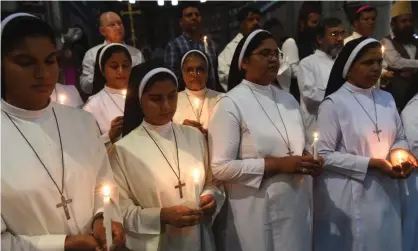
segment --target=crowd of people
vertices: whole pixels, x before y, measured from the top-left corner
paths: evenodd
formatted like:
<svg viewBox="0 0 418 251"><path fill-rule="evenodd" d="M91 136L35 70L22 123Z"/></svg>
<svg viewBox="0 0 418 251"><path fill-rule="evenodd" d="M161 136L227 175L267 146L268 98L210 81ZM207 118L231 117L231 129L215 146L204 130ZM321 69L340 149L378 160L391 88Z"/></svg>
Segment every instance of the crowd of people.
<svg viewBox="0 0 418 251"><path fill-rule="evenodd" d="M53 28L44 21L29 13L14 13L1 21L2 82L1 87L1 169L1 246L3 250L139 250L184 251L188 250L269 251L418 251L418 111L418 41L414 38L413 15L410 1L400 1L393 4L391 11L392 34L380 41L372 37L378 12L370 5L359 6L350 17L355 32L347 37L341 20L337 18L322 18L319 10L308 5L302 6L298 23L298 35L294 38L284 38L277 30L278 21L270 20L262 30L262 14L257 8L245 7L239 12L240 32L218 56L215 43L200 33L201 16L197 6L186 2L180 6L179 20L184 33L167 44L164 61L154 60L146 61L139 50L125 44L123 23L117 13L107 12L100 16L100 32L106 40L85 53L80 81L81 90L90 96L84 104L76 87L57 84L59 72L58 55ZM105 187L110 194L101 193Z"/></svg>

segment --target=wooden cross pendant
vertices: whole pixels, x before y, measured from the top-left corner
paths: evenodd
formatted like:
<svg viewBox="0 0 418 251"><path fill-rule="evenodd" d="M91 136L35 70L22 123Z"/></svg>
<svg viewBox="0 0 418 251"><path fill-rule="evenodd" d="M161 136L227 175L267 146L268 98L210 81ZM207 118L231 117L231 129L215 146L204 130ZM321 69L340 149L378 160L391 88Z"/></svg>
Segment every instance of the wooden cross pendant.
<svg viewBox="0 0 418 251"><path fill-rule="evenodd" d="M68 199L68 200L63 196L65 195L61 195L61 202L55 206L58 207L56 208L63 207L66 218L68 220L70 219L70 215L69 210L67 205L72 202L72 199Z"/></svg>
<svg viewBox="0 0 418 251"><path fill-rule="evenodd" d="M185 183L183 183L179 180L181 179L178 180L178 185L175 186L175 189L179 189L179 194L180 198L183 198L183 194L182 187L186 186L185 185Z"/></svg>
<svg viewBox="0 0 418 251"><path fill-rule="evenodd" d="M380 138L379 134L383 131L379 129L377 125L375 125L375 130L372 132L376 134L379 142L380 142Z"/></svg>

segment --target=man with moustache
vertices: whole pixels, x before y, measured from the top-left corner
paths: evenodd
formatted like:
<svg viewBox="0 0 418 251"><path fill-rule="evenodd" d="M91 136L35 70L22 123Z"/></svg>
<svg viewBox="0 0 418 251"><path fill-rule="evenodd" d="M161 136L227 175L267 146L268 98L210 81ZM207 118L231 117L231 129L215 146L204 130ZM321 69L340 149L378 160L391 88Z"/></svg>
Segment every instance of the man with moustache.
<svg viewBox="0 0 418 251"><path fill-rule="evenodd" d="M351 24L354 28L352 35L344 39L344 44L345 44L354 39L356 39L364 36L365 37L370 37L372 36L375 29L376 24L377 12L376 8L370 5L360 5L355 12L353 17L349 17Z"/></svg>
<svg viewBox="0 0 418 251"><path fill-rule="evenodd" d="M219 84L219 80L216 71L218 67L216 44L206 36L206 42L201 30L201 15L197 3L189 1L185 1L180 4L179 11L179 22L183 33L169 42L166 47L164 59L166 67L172 70L180 80L182 78L181 71L181 59L185 53L193 49L199 50L207 54L209 61L208 83L207 87L216 91L222 91L222 88ZM180 81L178 88L179 92L185 89L184 81Z"/></svg>
<svg viewBox="0 0 418 251"><path fill-rule="evenodd" d="M385 48L384 55L384 59L388 66L389 70L394 72L393 78L389 80L389 83L386 90L392 94L395 100L398 110L401 111L405 106L408 100L406 97L412 84L418 84L418 75L417 71L418 67L418 40L414 38L413 15L410 1L398 1L391 7L391 26L393 35L383 39L382 42Z"/></svg>
<svg viewBox="0 0 418 251"><path fill-rule="evenodd" d="M300 107L302 116L308 136L308 140L311 144L313 139L312 136L316 130L316 123L319 105L323 101L330 73L336 58L343 47L343 42L345 30L340 19L334 18L327 18L319 23L316 33L316 40L318 48L315 53L303 59L300 63L300 71L298 75L298 82L301 93L301 103Z"/></svg>
<svg viewBox="0 0 418 251"><path fill-rule="evenodd" d="M84 92L88 94L92 94L95 63L98 50L102 47L110 43L120 43L124 44L123 39L124 41L125 32L123 23L119 15L114 12L106 12L101 15L99 21L99 33L106 39L103 43L96 46L88 50L85 55L82 64L82 73L80 77L80 84L81 88ZM140 50L131 46L125 44L132 58L132 66L134 66L144 62L144 58Z"/></svg>
<svg viewBox="0 0 418 251"><path fill-rule="evenodd" d="M261 13L259 9L252 7L248 6L241 9L238 13L237 18L240 23L240 31L235 37L224 49L220 54L218 58L219 65L218 72L220 83L225 91L227 91L227 86L230 67L231 63L236 47L243 37L248 35L253 31L260 28Z"/></svg>

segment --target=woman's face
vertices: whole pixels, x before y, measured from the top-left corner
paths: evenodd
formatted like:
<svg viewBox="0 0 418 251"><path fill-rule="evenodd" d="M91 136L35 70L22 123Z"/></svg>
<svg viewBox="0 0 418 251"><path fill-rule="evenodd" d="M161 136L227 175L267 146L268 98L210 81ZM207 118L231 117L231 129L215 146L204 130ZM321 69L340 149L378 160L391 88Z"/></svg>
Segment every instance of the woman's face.
<svg viewBox="0 0 418 251"><path fill-rule="evenodd" d="M347 78L350 83L357 86L361 88L370 88L375 85L380 77L382 69L382 64L383 60L381 46L376 47L367 49L367 50L352 66L348 74Z"/></svg>
<svg viewBox="0 0 418 251"><path fill-rule="evenodd" d="M202 57L197 55L191 54L184 61L182 68L182 76L185 83L187 89L195 91L201 90L206 87L208 76L208 67L206 61Z"/></svg>
<svg viewBox="0 0 418 251"><path fill-rule="evenodd" d="M104 66L104 76L106 80L106 85L111 88L118 89L123 89L127 87L129 80L132 67L130 60L124 52L117 52L112 54L112 55L106 62Z"/></svg>
<svg viewBox="0 0 418 251"><path fill-rule="evenodd" d="M162 81L158 81L153 84L147 92L144 92L141 98L141 105L145 118L147 122L153 125L163 125L171 121L176 111L177 105L177 86L172 80L168 79Z"/></svg>
<svg viewBox="0 0 418 251"><path fill-rule="evenodd" d="M26 37L10 52L2 57L2 65L4 72L5 89L6 94L4 98L7 102L20 108L33 110L45 108L49 101L50 96L53 91L58 80L59 70L57 59L57 51L55 46L48 37Z"/></svg>
<svg viewBox="0 0 418 251"><path fill-rule="evenodd" d="M250 81L258 84L267 85L273 81L277 76L279 65L278 55L279 55L278 49L276 41L272 38L268 38L261 43L259 47L256 48L248 58L244 58L241 65L243 70L245 70L245 78Z"/></svg>

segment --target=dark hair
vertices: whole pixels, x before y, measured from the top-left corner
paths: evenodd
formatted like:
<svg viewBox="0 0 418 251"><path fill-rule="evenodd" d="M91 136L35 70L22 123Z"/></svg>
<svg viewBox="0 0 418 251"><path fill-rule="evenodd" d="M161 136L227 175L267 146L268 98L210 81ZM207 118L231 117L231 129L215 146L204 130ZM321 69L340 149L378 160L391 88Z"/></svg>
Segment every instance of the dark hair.
<svg viewBox="0 0 418 251"><path fill-rule="evenodd" d="M322 38L325 36L326 29L329 28L333 28L338 26L342 24L342 22L340 19L333 17L328 17L330 18L326 18L320 21L316 29L316 35Z"/></svg>
<svg viewBox="0 0 418 251"><path fill-rule="evenodd" d="M299 11L298 20L298 30L300 30L300 23L306 23L308 20L310 14L315 13L319 15L321 15L321 2L319 1L309 1L303 3Z"/></svg>
<svg viewBox="0 0 418 251"><path fill-rule="evenodd" d="M183 65L180 65L181 73L179 80L179 86L186 86L186 85L182 76L182 71ZM206 60L201 54L196 52L191 52L187 57L187 58L193 55L193 56L197 56L202 59L202 60L206 62ZM212 69L210 61L208 60L207 65L208 75L209 76L210 76ZM209 59L208 55L206 53L202 52L206 57L207 59ZM182 59L187 52L181 56ZM208 77L208 78L209 81L209 77Z"/></svg>
<svg viewBox="0 0 418 251"><path fill-rule="evenodd" d="M232 58L231 65L229 73L228 82L228 91L233 89L236 86L240 84L245 77L245 70L238 68L239 55L244 44L248 36L245 36L239 43ZM253 52L256 49L261 45L263 41L270 38L274 39L272 35L268 32L264 31L265 32L261 32L254 36L250 43L249 43L245 52L243 58L244 59L248 58Z"/></svg>
<svg viewBox="0 0 418 251"><path fill-rule="evenodd" d="M94 72L93 85L92 95L96 94L104 88L106 81L106 80L103 73L100 69L100 64L102 68L104 71L105 64L114 53L118 53L123 52L128 58L131 64L132 64L132 59L130 54L126 47L121 45L114 45L107 49L104 53L100 63L99 60L100 54L103 49L105 46L101 47L98 51L96 56Z"/></svg>
<svg viewBox="0 0 418 251"><path fill-rule="evenodd" d="M20 16L11 20L3 27L4 24L2 24L1 46L1 52L2 58L18 47L25 38L30 37L45 37L49 39L51 43L55 46L55 34L51 26L44 21L36 17L28 16ZM3 66L1 69L2 73L1 82L1 95L4 99L6 90L5 89L4 75Z"/></svg>
<svg viewBox="0 0 418 251"><path fill-rule="evenodd" d="M124 136L128 134L142 123L144 116L140 103L139 90L139 86L141 81L148 72L155 68L164 67L164 63L160 60L154 60L136 66L132 69L130 82L128 87L124 113L124 121L122 131L122 135ZM145 87L142 93L146 93L157 81L172 80L175 84L176 80L172 75L168 73L163 72L155 75L147 82Z"/></svg>
<svg viewBox="0 0 418 251"><path fill-rule="evenodd" d="M263 29L269 31L274 27L278 26L283 28L283 26L281 22L277 19L275 18L274 18L267 20L264 24Z"/></svg>
<svg viewBox="0 0 418 251"><path fill-rule="evenodd" d="M368 5L363 5L359 3L361 2L356 2L352 3L345 3L343 6L344 11L347 17L347 18L352 26L354 23L354 21L356 21L360 20L361 14L364 12L371 12L375 11L377 15L377 10L375 7ZM361 8L362 8L365 7L364 9L359 12L357 11Z"/></svg>
<svg viewBox="0 0 418 251"><path fill-rule="evenodd" d="M199 3L194 1L183 1L179 4L178 13L178 18L181 19L183 15L183 11L188 8L196 8L200 11L199 6L198 8Z"/></svg>
<svg viewBox="0 0 418 251"><path fill-rule="evenodd" d="M343 78L343 70L347 61L355 47L363 41L367 39L366 37L360 37L362 38L355 39L347 43L343 48L336 60L332 68L330 75L325 93L325 97L330 95L336 91L346 82L347 78ZM374 48L382 45L378 42L372 42L363 47L357 54L352 63L350 69L370 48Z"/></svg>
<svg viewBox="0 0 418 251"><path fill-rule="evenodd" d="M259 9L251 6L247 6L240 9L237 15L237 19L240 23L246 19L250 13L261 15L261 13Z"/></svg>

